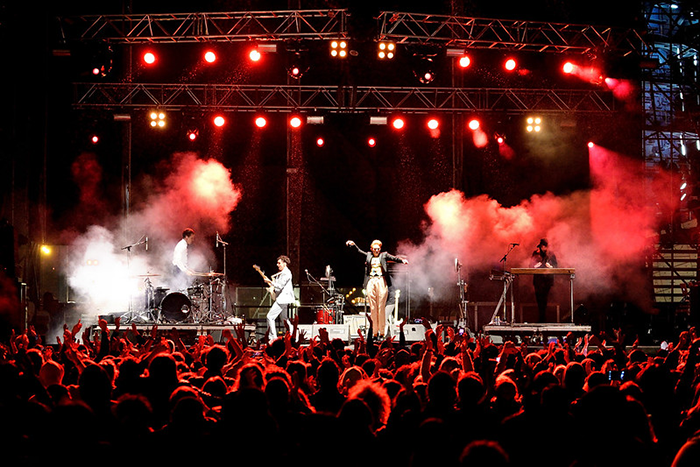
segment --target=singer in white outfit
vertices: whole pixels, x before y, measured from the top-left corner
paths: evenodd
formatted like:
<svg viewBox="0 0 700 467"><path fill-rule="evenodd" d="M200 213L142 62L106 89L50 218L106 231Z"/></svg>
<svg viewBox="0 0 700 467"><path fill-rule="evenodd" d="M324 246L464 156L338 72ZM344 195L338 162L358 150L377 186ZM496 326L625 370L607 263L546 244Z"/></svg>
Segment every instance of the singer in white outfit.
<svg viewBox="0 0 700 467"><path fill-rule="evenodd" d="M281 315L282 320L286 321L291 330L291 324L288 318L288 305L295 302L292 278L292 274L288 266L291 262L288 256L283 255L278 257L277 264L279 272L273 275L271 279L265 280L273 290L275 300L270 310L267 315L269 341L271 342L278 337L275 325L276 318Z"/></svg>

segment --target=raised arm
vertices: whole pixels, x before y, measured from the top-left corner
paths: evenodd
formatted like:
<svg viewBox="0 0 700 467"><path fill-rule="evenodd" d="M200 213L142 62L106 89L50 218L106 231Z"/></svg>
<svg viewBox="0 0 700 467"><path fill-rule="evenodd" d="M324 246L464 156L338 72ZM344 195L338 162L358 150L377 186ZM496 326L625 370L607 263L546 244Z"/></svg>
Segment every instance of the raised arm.
<svg viewBox="0 0 700 467"><path fill-rule="evenodd" d="M355 247L359 253L366 256L367 254L368 253L364 251L359 248L354 241L350 240L348 240L347 242L346 240L346 245L350 247Z"/></svg>

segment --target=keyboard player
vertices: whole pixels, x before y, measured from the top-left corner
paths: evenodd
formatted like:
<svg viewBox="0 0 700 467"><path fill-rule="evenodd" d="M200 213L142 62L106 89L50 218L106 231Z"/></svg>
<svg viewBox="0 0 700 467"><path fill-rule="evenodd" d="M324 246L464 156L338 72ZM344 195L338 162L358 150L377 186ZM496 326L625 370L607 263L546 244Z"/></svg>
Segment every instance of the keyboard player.
<svg viewBox="0 0 700 467"><path fill-rule="evenodd" d="M546 322L546 310L548 302L548 297L554 281L554 276L549 274L535 274L533 277L533 284L539 315L539 322L542 323ZM558 268L556 255L548 249L548 239L542 238L533 253L531 259L531 267L536 268Z"/></svg>

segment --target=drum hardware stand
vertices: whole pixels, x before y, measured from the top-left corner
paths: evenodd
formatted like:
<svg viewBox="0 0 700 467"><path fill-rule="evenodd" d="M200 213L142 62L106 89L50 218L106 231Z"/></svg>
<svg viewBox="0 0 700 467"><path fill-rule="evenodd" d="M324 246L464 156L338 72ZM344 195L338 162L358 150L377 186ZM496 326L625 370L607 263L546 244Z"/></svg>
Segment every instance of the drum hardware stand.
<svg viewBox="0 0 700 467"><path fill-rule="evenodd" d="M506 270L506 265L507 257L510 253L519 244L515 243L511 243L508 250L502 259L499 261L503 263L503 276L496 276L491 273L490 280L503 280L503 290L501 296L492 316L491 320L489 324L498 325L507 324L508 293L510 290L511 321L514 321L515 312L514 301L514 294L512 286L513 280L512 274ZM499 318L498 316L501 306L503 307L503 319Z"/></svg>

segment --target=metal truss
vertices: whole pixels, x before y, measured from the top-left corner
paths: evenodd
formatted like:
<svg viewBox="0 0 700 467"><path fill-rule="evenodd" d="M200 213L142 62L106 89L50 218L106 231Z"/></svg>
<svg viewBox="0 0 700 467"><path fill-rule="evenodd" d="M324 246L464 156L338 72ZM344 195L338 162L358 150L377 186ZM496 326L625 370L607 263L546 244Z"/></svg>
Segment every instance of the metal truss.
<svg viewBox="0 0 700 467"><path fill-rule="evenodd" d="M349 15L346 9L320 10L256 11L231 12L105 15L93 15L58 18L61 37L64 42L75 40L102 40L113 43L134 43L215 42L305 40L324 40L349 37L347 25ZM501 49L564 53L617 52L624 55L638 52L642 39L636 31L629 29L560 23L491 19L387 11L379 13L376 39L391 40L404 44L415 44L472 48Z"/></svg>
<svg viewBox="0 0 700 467"><path fill-rule="evenodd" d="M537 52L571 53L582 54L606 52L616 52L623 56L639 53L644 40L635 30L629 29L562 23L553 23L517 20L491 19L399 12L382 12L378 19L380 26L378 40L389 40L405 44L439 45L460 48L470 48L514 50L521 50Z"/></svg>
<svg viewBox="0 0 700 467"><path fill-rule="evenodd" d="M232 42L253 40L262 41L277 41L291 39L318 40L347 38L347 11L340 9L319 10L261 11L195 13L103 15L68 17L58 17L61 38L64 42L76 40L102 40L112 43L169 43L192 42Z"/></svg>
<svg viewBox="0 0 700 467"><path fill-rule="evenodd" d="M508 112L517 113L531 111L559 113L566 112L601 113L618 111L612 92L585 90L467 88L430 88L362 86L353 87L331 86L266 85L186 84L90 83L77 83L76 88L77 99L74 105L75 109L111 109L115 110L160 108L166 110L180 110L190 108L201 110L237 111L319 112L338 113L375 112L380 113L396 111L411 113L444 112Z"/></svg>

